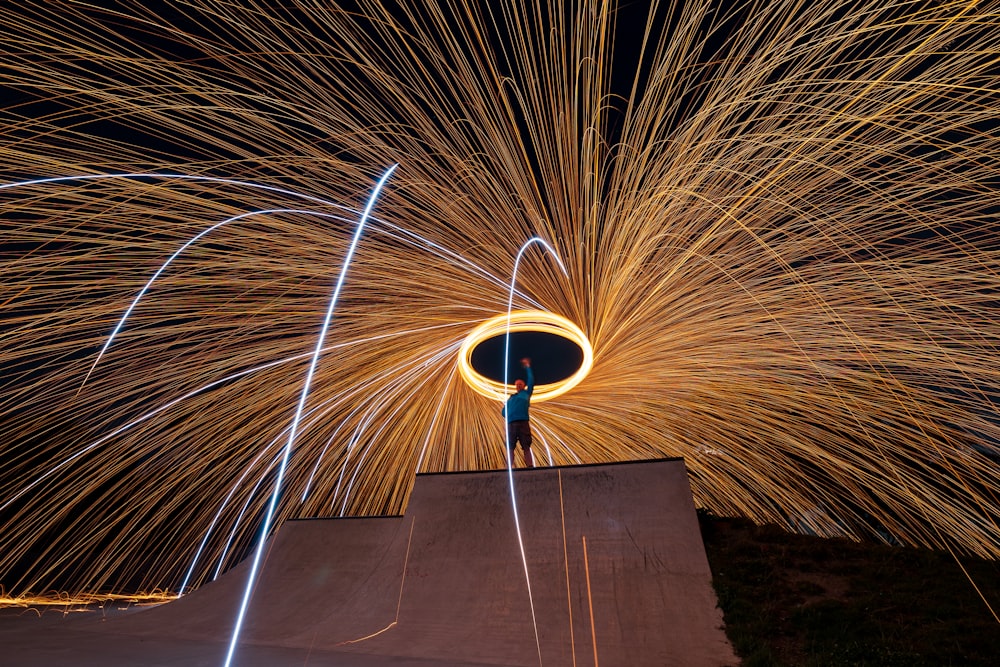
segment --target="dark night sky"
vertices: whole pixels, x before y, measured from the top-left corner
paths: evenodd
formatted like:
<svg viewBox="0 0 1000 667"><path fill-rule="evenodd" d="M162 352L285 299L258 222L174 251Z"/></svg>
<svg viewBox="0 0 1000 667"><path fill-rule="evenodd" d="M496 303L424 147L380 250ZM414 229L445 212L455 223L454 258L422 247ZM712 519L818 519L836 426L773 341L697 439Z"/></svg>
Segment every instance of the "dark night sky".
<svg viewBox="0 0 1000 667"><path fill-rule="evenodd" d="M519 361L524 357L531 357L536 384L549 384L569 377L579 368L583 358L583 352L574 342L554 334L539 332L513 332L511 336L508 372L508 383L512 384L516 378L524 378L524 372ZM471 359L473 368L481 374L496 381L503 382L503 362L505 347L505 336L499 335L482 342L473 352Z"/></svg>

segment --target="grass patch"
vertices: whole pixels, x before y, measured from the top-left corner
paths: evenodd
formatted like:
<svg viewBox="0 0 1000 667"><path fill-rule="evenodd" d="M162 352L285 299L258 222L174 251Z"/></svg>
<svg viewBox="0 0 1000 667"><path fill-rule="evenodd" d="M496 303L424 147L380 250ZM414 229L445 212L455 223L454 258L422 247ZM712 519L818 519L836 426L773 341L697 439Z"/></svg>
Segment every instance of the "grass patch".
<svg viewBox="0 0 1000 667"><path fill-rule="evenodd" d="M757 526L743 519L719 518L702 514L701 526L718 600L724 614L727 634L745 667L831 667L886 666L891 667L996 666L1000 650L1000 625L950 554L924 550L794 535L773 526ZM994 610L1000 613L1000 562L963 558L961 562Z"/></svg>

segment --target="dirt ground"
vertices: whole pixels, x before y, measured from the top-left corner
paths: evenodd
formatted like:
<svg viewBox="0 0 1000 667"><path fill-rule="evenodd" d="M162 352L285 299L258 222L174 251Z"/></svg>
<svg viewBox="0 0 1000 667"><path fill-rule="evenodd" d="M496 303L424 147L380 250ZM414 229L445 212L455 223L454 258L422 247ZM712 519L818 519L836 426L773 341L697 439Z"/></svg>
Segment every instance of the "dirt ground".
<svg viewBox="0 0 1000 667"><path fill-rule="evenodd" d="M757 526L746 520L701 515L701 527L720 605L724 611L727 634L746 666L836 666L883 665L905 667L953 665L995 665L1000 648L1000 562L963 558L959 564L949 553L789 534L776 526Z"/></svg>

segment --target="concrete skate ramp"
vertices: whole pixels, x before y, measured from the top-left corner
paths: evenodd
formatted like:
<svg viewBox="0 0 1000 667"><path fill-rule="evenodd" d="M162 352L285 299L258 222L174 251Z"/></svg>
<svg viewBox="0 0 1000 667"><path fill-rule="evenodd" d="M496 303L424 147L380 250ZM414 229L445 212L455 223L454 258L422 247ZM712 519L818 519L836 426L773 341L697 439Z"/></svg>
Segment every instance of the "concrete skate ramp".
<svg viewBox="0 0 1000 667"><path fill-rule="evenodd" d="M285 523L266 547L267 553L240 636L249 643L281 646L322 647L369 634L394 621L403 575L408 535L403 532L404 517L299 520ZM249 558L223 577L173 602L106 623L107 629L117 633L146 637L169 637L184 640L220 641L230 635L245 591L250 565Z"/></svg>
<svg viewBox="0 0 1000 667"><path fill-rule="evenodd" d="M236 653L236 665L285 664L382 666L536 665L729 665L738 663L724 635L684 466L681 460L655 461L514 471L513 478L520 532L515 522L508 472L502 471L418 475L405 517L290 521L282 526L270 544ZM92 634L101 635L119 664L220 664L247 577L247 564L176 602L98 624L75 623L70 638L101 651ZM131 663L120 653L138 642L161 658L173 650L179 661ZM78 653L72 663L33 661L37 664L87 664Z"/></svg>

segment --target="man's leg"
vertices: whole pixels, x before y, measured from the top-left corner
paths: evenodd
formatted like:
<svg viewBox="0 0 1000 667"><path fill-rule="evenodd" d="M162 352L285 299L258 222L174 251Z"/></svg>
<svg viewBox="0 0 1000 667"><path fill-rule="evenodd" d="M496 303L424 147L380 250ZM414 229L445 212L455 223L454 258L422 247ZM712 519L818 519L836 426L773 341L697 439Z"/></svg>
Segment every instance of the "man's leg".
<svg viewBox="0 0 1000 667"><path fill-rule="evenodd" d="M524 422L519 435L524 457L526 467L533 468L533 459L531 451L532 439L532 435L530 427L530 422Z"/></svg>

